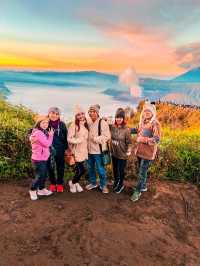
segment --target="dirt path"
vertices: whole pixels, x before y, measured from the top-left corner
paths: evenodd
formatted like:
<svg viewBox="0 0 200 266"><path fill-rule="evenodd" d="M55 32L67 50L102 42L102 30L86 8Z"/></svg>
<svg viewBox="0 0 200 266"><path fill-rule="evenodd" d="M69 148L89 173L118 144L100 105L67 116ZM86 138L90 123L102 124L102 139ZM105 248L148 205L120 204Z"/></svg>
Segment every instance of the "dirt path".
<svg viewBox="0 0 200 266"><path fill-rule="evenodd" d="M0 266L35 266L39 265L52 266L82 265L97 266L109 265L148 266L166 265L171 266L181 265L194 266L200 265L200 192L195 186L163 182L152 185L151 191L145 193L139 202L133 204L129 199L132 190L128 189L119 195L111 193L103 196L99 191L85 192L73 195L67 192L34 202L30 201L27 194L28 186L1 184L0 205Z"/></svg>

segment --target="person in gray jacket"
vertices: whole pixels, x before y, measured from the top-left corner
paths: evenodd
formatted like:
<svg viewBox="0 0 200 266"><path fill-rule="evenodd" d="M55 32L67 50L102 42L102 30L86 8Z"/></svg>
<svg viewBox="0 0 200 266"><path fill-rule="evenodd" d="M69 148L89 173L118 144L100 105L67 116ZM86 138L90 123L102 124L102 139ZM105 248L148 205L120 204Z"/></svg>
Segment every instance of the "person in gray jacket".
<svg viewBox="0 0 200 266"><path fill-rule="evenodd" d="M132 144L130 131L128 127L126 126L125 117L125 111L121 108L119 108L116 112L115 118L115 122L114 124L110 126L111 132L111 143L112 163L113 167L114 181L113 190L117 193L121 193L121 192L124 188L125 167L126 167L128 156L132 155L131 154L131 148Z"/></svg>

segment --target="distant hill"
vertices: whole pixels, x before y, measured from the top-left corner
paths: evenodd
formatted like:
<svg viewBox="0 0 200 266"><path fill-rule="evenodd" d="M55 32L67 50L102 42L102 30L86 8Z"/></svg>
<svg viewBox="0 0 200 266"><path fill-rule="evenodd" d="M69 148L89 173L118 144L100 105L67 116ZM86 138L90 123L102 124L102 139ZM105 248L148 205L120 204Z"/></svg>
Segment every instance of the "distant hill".
<svg viewBox="0 0 200 266"><path fill-rule="evenodd" d="M198 67L193 69L189 71L188 71L185 73L179 76L174 79L173 80L173 81L184 82L195 82L200 83L200 67Z"/></svg>
<svg viewBox="0 0 200 266"><path fill-rule="evenodd" d="M34 72L28 71L0 71L0 81L5 82L13 82L30 83L34 83L43 85L47 85L73 87L90 87L95 86L96 82L116 82L117 80L117 76L109 74L101 73L93 71L68 72L43 71L39 72L39 71Z"/></svg>
<svg viewBox="0 0 200 266"><path fill-rule="evenodd" d="M0 95L4 96L8 96L11 92L5 85L4 83L0 81Z"/></svg>
<svg viewBox="0 0 200 266"><path fill-rule="evenodd" d="M92 71L67 72L45 71L0 71L0 92L7 96L10 87L6 88L7 83L11 82L18 83L26 83L39 85L56 86L61 86L65 88L75 88L79 89L81 88L89 90L101 90L103 94L108 95L119 101L129 102L133 103L133 102L137 103L139 99L138 98L134 98L130 95L129 88L123 86L119 84L117 75ZM139 84L143 89L142 98L148 98L152 100L164 99L163 97L172 99L175 103L176 101L172 95L179 95L178 100L181 104L183 98L185 103L200 105L200 67L189 71L171 80L164 80L149 78L139 78Z"/></svg>

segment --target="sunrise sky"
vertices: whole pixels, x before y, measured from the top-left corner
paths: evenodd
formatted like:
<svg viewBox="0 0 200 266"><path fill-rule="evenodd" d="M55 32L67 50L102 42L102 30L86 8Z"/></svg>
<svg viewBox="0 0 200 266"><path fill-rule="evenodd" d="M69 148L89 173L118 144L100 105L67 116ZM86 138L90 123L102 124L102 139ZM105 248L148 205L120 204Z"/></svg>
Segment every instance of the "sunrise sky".
<svg viewBox="0 0 200 266"><path fill-rule="evenodd" d="M0 68L4 69L51 70L63 71L80 70L92 70L117 73L130 66L134 66L138 74L164 76L174 76L186 71L191 68L198 66L200 59L200 0L194 0L76 0L72 1L64 0L1 0L0 15Z"/></svg>

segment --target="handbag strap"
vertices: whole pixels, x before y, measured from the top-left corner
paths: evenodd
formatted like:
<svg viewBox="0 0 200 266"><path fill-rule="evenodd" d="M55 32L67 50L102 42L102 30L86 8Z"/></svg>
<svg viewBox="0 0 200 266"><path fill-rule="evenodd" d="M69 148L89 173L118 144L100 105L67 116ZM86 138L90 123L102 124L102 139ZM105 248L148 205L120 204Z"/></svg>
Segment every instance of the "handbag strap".
<svg viewBox="0 0 200 266"><path fill-rule="evenodd" d="M75 148L76 144L71 144L71 148L70 149L71 151ZM76 131L77 133L76 128L76 124L75 124L74 137L75 139L76 135Z"/></svg>
<svg viewBox="0 0 200 266"><path fill-rule="evenodd" d="M101 123L102 119L99 120L98 129L98 136L101 136ZM99 145L101 154L102 153L103 153L102 145L100 143ZM106 142L108 151L110 151L108 143L107 144Z"/></svg>
<svg viewBox="0 0 200 266"><path fill-rule="evenodd" d="M102 135L101 134L101 123L102 119L99 120L98 129L98 136ZM99 144L101 154L103 152L102 147L102 146L103 145Z"/></svg>
<svg viewBox="0 0 200 266"><path fill-rule="evenodd" d="M75 126L74 136L76 139L76 131L77 133L76 128L76 123Z"/></svg>

